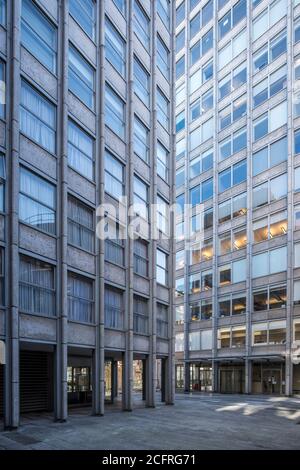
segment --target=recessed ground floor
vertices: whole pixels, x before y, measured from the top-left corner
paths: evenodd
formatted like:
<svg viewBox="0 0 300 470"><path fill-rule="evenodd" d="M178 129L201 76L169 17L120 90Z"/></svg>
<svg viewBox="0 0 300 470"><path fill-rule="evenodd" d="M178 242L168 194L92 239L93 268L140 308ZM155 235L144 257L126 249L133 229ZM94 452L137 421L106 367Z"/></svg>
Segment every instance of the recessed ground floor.
<svg viewBox="0 0 300 470"><path fill-rule="evenodd" d="M0 449L42 449L46 450L67 449L104 449L108 450L119 449L200 449L300 449L300 398L294 398L256 395L258 396L208 394L197 394L190 395L177 394L174 406L159 405L155 408L136 407L133 412L117 412L117 402L109 407L103 417L87 415L81 408L74 409L69 415L66 423L55 423L50 415L37 413L22 418L20 427L15 431L0 432Z"/></svg>

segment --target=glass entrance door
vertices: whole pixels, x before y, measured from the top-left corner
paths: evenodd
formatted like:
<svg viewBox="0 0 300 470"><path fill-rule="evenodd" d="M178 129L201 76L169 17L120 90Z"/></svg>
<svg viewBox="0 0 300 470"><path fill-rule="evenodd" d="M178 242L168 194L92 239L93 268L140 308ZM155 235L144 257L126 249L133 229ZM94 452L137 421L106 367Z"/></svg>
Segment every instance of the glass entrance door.
<svg viewBox="0 0 300 470"><path fill-rule="evenodd" d="M109 360L105 361L105 401L112 403L113 399L113 386L112 388L113 380L113 371L112 360Z"/></svg>
<svg viewBox="0 0 300 470"><path fill-rule="evenodd" d="M262 379L263 383L263 393L270 394L281 394L281 385L282 381L281 374L281 370L279 369L263 369Z"/></svg>

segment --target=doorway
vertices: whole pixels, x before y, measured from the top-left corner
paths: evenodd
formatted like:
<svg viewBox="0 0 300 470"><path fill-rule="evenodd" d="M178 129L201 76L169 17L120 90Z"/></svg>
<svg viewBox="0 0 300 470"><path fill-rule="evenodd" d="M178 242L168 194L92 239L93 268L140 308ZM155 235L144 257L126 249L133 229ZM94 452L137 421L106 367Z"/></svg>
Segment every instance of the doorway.
<svg viewBox="0 0 300 470"><path fill-rule="evenodd" d="M281 392L282 375L281 369L263 369L262 373L262 377L263 393L268 394L275 394L279 395Z"/></svg>
<svg viewBox="0 0 300 470"><path fill-rule="evenodd" d="M83 366L85 367L80 367L68 366L67 370L68 404L71 405L84 405L91 404L92 400L91 372L91 367Z"/></svg>
<svg viewBox="0 0 300 470"><path fill-rule="evenodd" d="M237 393L239 394L244 392L244 372L242 368L221 368L219 374L220 393L233 393L231 394Z"/></svg>

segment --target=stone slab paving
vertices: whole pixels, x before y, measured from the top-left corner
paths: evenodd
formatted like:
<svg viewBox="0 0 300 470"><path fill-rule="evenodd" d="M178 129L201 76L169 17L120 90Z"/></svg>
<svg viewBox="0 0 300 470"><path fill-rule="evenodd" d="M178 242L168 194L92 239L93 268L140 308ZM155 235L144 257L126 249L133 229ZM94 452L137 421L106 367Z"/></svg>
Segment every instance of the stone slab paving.
<svg viewBox="0 0 300 470"><path fill-rule="evenodd" d="M230 395L209 395L201 394L185 395L177 395L175 406L167 406L160 404L154 409L143 408L139 405L133 412L122 412L109 406L104 417L89 416L90 409L72 410L66 423L54 423L50 415L31 415L22 419L22 424L18 430L0 432L0 449L47 449L105 449L109 450L120 449L170 449L174 450L196 449L300 449L300 398Z"/></svg>

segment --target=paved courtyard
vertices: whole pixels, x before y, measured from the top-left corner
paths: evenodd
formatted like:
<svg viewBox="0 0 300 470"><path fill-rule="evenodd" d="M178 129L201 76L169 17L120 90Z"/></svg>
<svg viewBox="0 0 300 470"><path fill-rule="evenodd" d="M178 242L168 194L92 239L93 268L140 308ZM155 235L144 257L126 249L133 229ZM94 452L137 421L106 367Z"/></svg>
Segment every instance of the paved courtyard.
<svg viewBox="0 0 300 470"><path fill-rule="evenodd" d="M176 395L176 404L172 406L159 405L154 409L145 409L139 405L131 414L109 407L104 417L89 416L89 409L73 410L67 422L62 424L56 423L47 415L26 417L22 419L22 424L17 431L0 432L0 449L106 449L110 450L117 449L200 449L300 449L300 398L229 395Z"/></svg>

